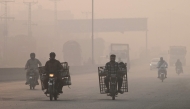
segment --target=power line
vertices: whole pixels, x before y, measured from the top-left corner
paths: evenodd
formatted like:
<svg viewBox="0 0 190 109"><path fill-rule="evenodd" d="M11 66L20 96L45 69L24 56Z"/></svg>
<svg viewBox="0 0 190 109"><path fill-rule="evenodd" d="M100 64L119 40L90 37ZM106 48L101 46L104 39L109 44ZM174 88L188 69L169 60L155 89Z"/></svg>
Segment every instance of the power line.
<svg viewBox="0 0 190 109"><path fill-rule="evenodd" d="M10 2L14 2L14 0L1 0L0 3L4 5L4 12L0 17L1 20L4 20L4 33L3 31L4 37L7 37L8 35L8 20L12 19L13 21L14 17L8 17L8 3Z"/></svg>
<svg viewBox="0 0 190 109"><path fill-rule="evenodd" d="M36 0L36 2L34 1L27 1L29 2L24 1L23 3L27 5L28 5L28 37L32 37L32 30L31 26L33 25L32 22L32 15L31 11L32 9L32 5L34 5L38 3Z"/></svg>
<svg viewBox="0 0 190 109"><path fill-rule="evenodd" d="M57 2L62 0L49 0L54 2L54 27L55 25L54 30L55 28L54 32L55 30L55 36L57 36Z"/></svg>
<svg viewBox="0 0 190 109"><path fill-rule="evenodd" d="M13 2L15 1L13 0L1 0L0 3L4 5L4 12L0 17L1 20L4 20L4 24L3 37L3 41L4 39L3 44L3 60L5 64L7 59L6 56L7 43L8 31L8 20L11 20L12 19L13 21L14 17L8 17L8 3Z"/></svg>

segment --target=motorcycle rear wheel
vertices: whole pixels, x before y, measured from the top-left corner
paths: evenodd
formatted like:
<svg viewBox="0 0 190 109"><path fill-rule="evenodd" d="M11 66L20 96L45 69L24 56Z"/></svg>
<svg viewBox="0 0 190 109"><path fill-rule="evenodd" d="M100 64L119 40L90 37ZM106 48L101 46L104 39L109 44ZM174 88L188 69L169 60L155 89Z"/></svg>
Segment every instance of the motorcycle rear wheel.
<svg viewBox="0 0 190 109"><path fill-rule="evenodd" d="M112 100L115 100L115 95L113 95L112 98Z"/></svg>
<svg viewBox="0 0 190 109"><path fill-rule="evenodd" d="M54 95L54 100L57 100L57 94Z"/></svg>
<svg viewBox="0 0 190 109"><path fill-rule="evenodd" d="M164 74L162 74L161 77L162 83L164 79Z"/></svg>
<svg viewBox="0 0 190 109"><path fill-rule="evenodd" d="M51 86L49 91L50 95L49 93L50 101L54 100L53 99L53 89L52 88L54 87Z"/></svg>

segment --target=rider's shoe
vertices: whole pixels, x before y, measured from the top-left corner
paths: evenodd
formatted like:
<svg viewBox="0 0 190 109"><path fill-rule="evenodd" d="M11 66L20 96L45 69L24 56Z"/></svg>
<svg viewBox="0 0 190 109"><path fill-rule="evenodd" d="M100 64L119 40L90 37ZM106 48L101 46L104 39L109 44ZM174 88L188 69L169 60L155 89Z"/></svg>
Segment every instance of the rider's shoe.
<svg viewBox="0 0 190 109"><path fill-rule="evenodd" d="M36 85L39 85L39 83L40 82L36 81Z"/></svg>
<svg viewBox="0 0 190 109"><path fill-rule="evenodd" d="M166 75L165 78L167 78Z"/></svg>
<svg viewBox="0 0 190 109"><path fill-rule="evenodd" d="M105 92L105 93L109 93L109 89L108 88Z"/></svg>
<svg viewBox="0 0 190 109"><path fill-rule="evenodd" d="M123 94L124 93L121 89L117 91L119 92L117 93Z"/></svg>
<svg viewBox="0 0 190 109"><path fill-rule="evenodd" d="M28 85L29 83L30 82L26 82L25 85Z"/></svg>
<svg viewBox="0 0 190 109"><path fill-rule="evenodd" d="M59 90L58 93L63 93L63 91L61 90Z"/></svg>
<svg viewBox="0 0 190 109"><path fill-rule="evenodd" d="M49 94L49 91L47 89L45 93L44 91L44 94Z"/></svg>

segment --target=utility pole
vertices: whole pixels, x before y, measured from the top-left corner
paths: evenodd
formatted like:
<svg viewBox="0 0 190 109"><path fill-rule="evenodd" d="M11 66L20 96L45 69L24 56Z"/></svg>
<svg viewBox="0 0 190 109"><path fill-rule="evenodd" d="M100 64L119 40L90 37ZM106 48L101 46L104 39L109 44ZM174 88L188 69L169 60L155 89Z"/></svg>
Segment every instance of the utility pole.
<svg viewBox="0 0 190 109"><path fill-rule="evenodd" d="M31 1L24 1L23 3L27 5L28 5L28 37L32 37L32 27L31 29L32 23L32 15L31 11L32 9L32 5L34 5L38 3L39 2Z"/></svg>
<svg viewBox="0 0 190 109"><path fill-rule="evenodd" d="M54 25L55 27L54 28L55 36L57 36L57 2L62 0L49 0L54 2Z"/></svg>
<svg viewBox="0 0 190 109"><path fill-rule="evenodd" d="M146 30L146 56L148 56L148 30Z"/></svg>
<svg viewBox="0 0 190 109"><path fill-rule="evenodd" d="M92 0L92 64L94 64L94 0Z"/></svg>
<svg viewBox="0 0 190 109"><path fill-rule="evenodd" d="M4 11L3 15L0 16L0 19L4 21L4 25L3 38L4 42L3 40L3 60L6 65L6 59L7 61L6 54L7 44L8 30L8 20L14 19L14 17L8 17L8 3L13 2L15 1L13 0L0 0L0 3L4 5Z"/></svg>

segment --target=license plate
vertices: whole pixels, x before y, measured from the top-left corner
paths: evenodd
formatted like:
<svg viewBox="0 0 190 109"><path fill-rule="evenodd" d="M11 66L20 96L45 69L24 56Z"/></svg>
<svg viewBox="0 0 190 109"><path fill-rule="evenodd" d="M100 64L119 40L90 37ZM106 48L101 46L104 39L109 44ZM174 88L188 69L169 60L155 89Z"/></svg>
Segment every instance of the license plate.
<svg viewBox="0 0 190 109"><path fill-rule="evenodd" d="M52 83L49 83L49 85L52 85Z"/></svg>

